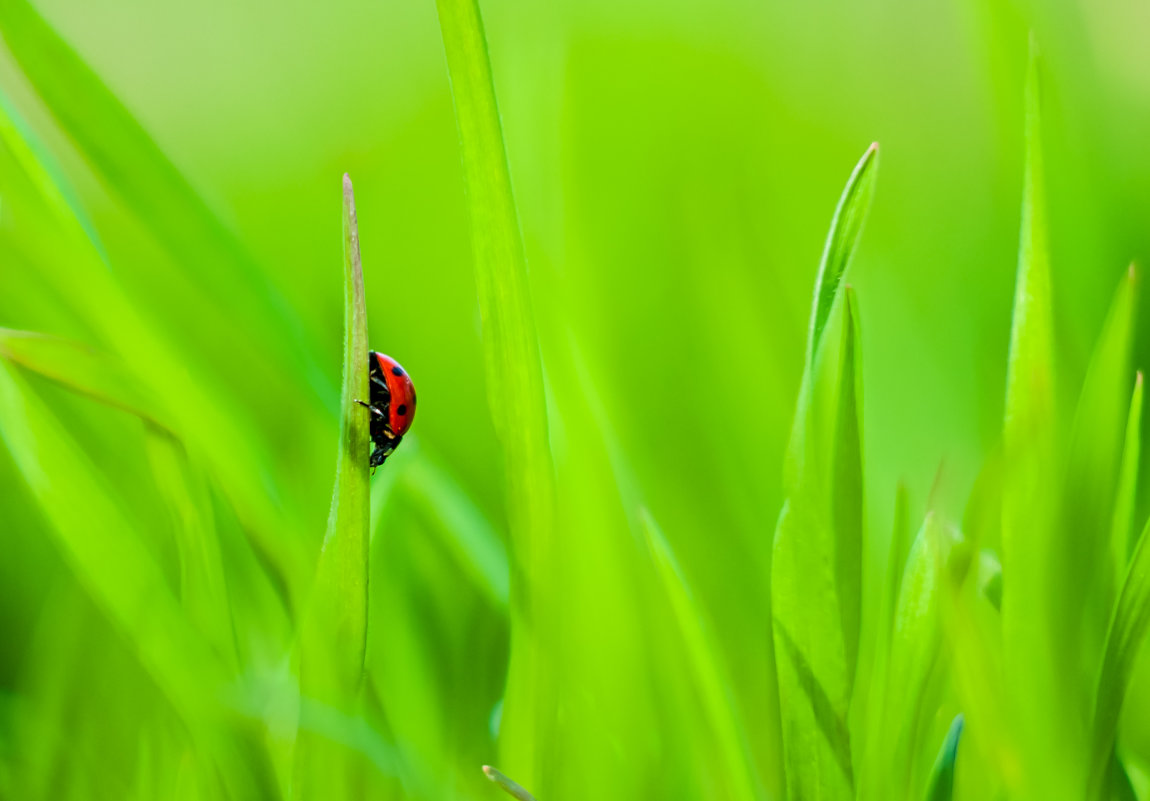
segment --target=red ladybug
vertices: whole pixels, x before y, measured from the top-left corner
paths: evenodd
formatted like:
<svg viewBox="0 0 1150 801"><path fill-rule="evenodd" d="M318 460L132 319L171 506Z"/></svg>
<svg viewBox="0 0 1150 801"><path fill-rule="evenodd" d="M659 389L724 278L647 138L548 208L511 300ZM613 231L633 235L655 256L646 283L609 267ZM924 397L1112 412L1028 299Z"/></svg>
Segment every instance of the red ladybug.
<svg viewBox="0 0 1150 801"><path fill-rule="evenodd" d="M369 351L369 366L370 402L354 400L369 410L371 416L369 432L374 448L370 458L370 464L373 469L381 465L395 450L410 427L416 411L416 394L412 381L406 372L394 359L380 352Z"/></svg>

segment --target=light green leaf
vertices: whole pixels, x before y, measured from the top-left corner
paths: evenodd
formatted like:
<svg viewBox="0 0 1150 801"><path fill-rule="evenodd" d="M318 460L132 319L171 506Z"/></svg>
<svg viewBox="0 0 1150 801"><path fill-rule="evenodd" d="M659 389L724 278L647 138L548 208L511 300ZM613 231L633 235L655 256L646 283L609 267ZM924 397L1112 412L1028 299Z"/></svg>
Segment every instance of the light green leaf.
<svg viewBox="0 0 1150 801"><path fill-rule="evenodd" d="M1104 788L1109 762L1112 758L1119 719L1132 676L1135 661L1145 642L1150 623L1150 522L1141 533L1128 568L1109 627L1104 654L1096 685L1092 723L1091 770L1088 798L1104 801Z"/></svg>
<svg viewBox="0 0 1150 801"><path fill-rule="evenodd" d="M466 187L477 292L482 325L489 409L503 450L513 559L512 576L524 580L524 586L512 589L512 649L502 731L503 756L536 788L544 779L538 756L550 737L543 728L554 725L554 717L543 712L553 701L538 697L548 671L539 639L541 627L529 625L525 618L527 605L538 616L552 589L543 589L558 567L549 557L554 529L555 493L542 365L528 279L527 264L481 14L477 0L436 0L454 103Z"/></svg>
<svg viewBox="0 0 1150 801"><path fill-rule="evenodd" d="M926 796L927 801L950 801L953 796L955 769L959 742L964 726L964 718L960 713L954 719L946 736L934 765L928 786Z"/></svg>

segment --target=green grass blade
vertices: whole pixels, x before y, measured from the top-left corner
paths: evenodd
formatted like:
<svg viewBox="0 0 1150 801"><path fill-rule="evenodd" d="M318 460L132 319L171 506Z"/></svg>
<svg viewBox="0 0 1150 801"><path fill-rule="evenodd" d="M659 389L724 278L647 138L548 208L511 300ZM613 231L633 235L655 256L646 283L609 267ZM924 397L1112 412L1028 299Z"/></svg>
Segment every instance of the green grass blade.
<svg viewBox="0 0 1150 801"><path fill-rule="evenodd" d="M349 176L343 176L344 350L340 434L331 507L315 580L300 632L300 692L307 699L349 714L356 705L364 671L368 626L368 589L370 532L369 411L354 401L370 399L369 388L367 319L354 191ZM339 797L352 793L355 781L350 764L338 743L311 731L301 731L295 749L294 782L296 797L303 799Z"/></svg>
<svg viewBox="0 0 1150 801"><path fill-rule="evenodd" d="M1113 602L1114 593L1124 571L1113 573L1108 536L1113 525L1130 391L1130 359L1136 311L1136 274L1132 266L1119 282L1101 335L1094 349L1075 415L1060 522L1062 533L1054 584L1077 587L1076 593L1055 593L1062 606L1051 611L1065 620L1060 640L1063 658L1069 661L1083 653L1097 654ZM1098 639L1089 639L1090 632L1098 632Z"/></svg>
<svg viewBox="0 0 1150 801"><path fill-rule="evenodd" d="M402 485L423 511L441 529L446 547L455 557L458 564L495 608L506 611L509 603L509 565L505 546L490 522L445 467L432 460L423 448L418 458L411 461L401 476Z"/></svg>
<svg viewBox="0 0 1150 801"><path fill-rule="evenodd" d="M301 667L305 693L330 702L345 701L357 691L363 669L367 629L367 589L370 511L369 456L369 411L354 401L369 399L367 322L357 220L353 188L349 177L343 176L345 325L340 437L331 507L308 615L310 620L301 643ZM320 677L329 667L333 675Z"/></svg>
<svg viewBox="0 0 1150 801"><path fill-rule="evenodd" d="M200 737L238 797L277 797L270 779L260 766L236 749L238 742L230 730L220 696L230 676L218 657L187 621L182 609L167 585L162 570L144 545L145 537L115 503L100 474L43 403L34 395L12 366L0 360L0 439L4 442L49 523L59 548L84 586L117 627L125 634L136 654L191 731Z"/></svg>
<svg viewBox="0 0 1150 801"><path fill-rule="evenodd" d="M859 593L857 554L861 552L861 478L858 406L856 326L853 299L849 293L842 307L842 338L835 361L824 360L823 369L814 370L809 392L801 396L794 429L803 433L790 444L803 450L791 462L800 469L790 476L787 496L774 537L771 582L774 634L788 794L793 799L816 797L835 799L852 797L854 781L847 721L857 657ZM846 553L852 555L853 565L844 565ZM823 442L830 454L817 452Z"/></svg>
<svg viewBox="0 0 1150 801"><path fill-rule="evenodd" d="M700 614L700 608L693 596L670 545L647 509L641 510L641 524L663 588L669 602L690 661L690 669L702 700L712 736L717 739L724 761L724 780L729 783L735 798L750 799L760 798L759 782L753 771L752 755L733 700L729 682L717 661L719 652Z"/></svg>
<svg viewBox="0 0 1150 801"><path fill-rule="evenodd" d="M1103 659L1096 685L1092 729L1090 791L1087 798L1102 801L1108 765L1113 753L1119 718L1137 659L1150 628L1150 522L1141 533L1122 586L1109 627Z"/></svg>
<svg viewBox="0 0 1150 801"><path fill-rule="evenodd" d="M248 254L238 236L228 228L129 111L78 54L26 0L0 1L0 31L13 57L42 102L103 182L166 248L192 286L204 287L206 298L229 298L236 308L243 308L248 323L243 330L249 339L264 337L263 358L275 362L280 358L271 331L289 336L295 348L307 348L302 331L290 309ZM308 385L325 391L330 385L313 361L304 359ZM252 318L262 315L276 323L276 327L252 324ZM226 314L218 319L226 324Z"/></svg>
<svg viewBox="0 0 1150 801"><path fill-rule="evenodd" d="M1018 728L1018 742L1030 764L1050 764L1051 770L1026 772L1023 798L1056 796L1059 787L1080 781L1070 775L1082 761L1075 756L1075 712L1062 709L1059 727L1050 726L1051 704L1077 690L1063 685L1069 673L1058 660L1058 622L1051 618L1050 576L1055 558L1050 545L1057 530L1051 489L1058 486L1055 393L1054 334L1041 141L1038 64L1036 55L1032 55L1026 91L1026 153L1020 245L1007 375L1003 441L1002 522L1002 561L1004 580L1001 616L1008 695L1014 707L1011 719Z"/></svg>
<svg viewBox="0 0 1150 801"><path fill-rule="evenodd" d="M877 142L870 145L854 168L841 195L836 208L820 262L811 314L807 352L807 363L812 364L850 260L860 236L873 195L877 174L879 146Z"/></svg>
<svg viewBox="0 0 1150 801"><path fill-rule="evenodd" d="M0 328L0 356L72 390L113 408L122 410L173 436L170 425L159 420L155 401L147 400L147 394L116 360L81 343L40 333Z"/></svg>
<svg viewBox="0 0 1150 801"><path fill-rule="evenodd" d="M526 790L521 786L496 769L490 766L483 766L482 770L489 780L501 788L508 794L520 801L535 801L534 797Z"/></svg>
<svg viewBox="0 0 1150 801"><path fill-rule="evenodd" d="M955 717L945 738L933 768L926 795L926 801L950 801L953 796L955 767L958 751L959 742L964 726L964 717L960 714Z"/></svg>
<svg viewBox="0 0 1150 801"><path fill-rule="evenodd" d="M1141 425L1143 402L1143 375L1140 370L1136 375L1135 384L1128 411L1123 449L1110 538L1113 576L1119 577L1124 575L1135 540L1134 517L1138 482L1141 440Z"/></svg>
<svg viewBox="0 0 1150 801"><path fill-rule="evenodd" d="M482 324L488 399L493 424L503 449L512 545L513 575L531 579L519 590L512 584L512 653L502 729L504 756L533 786L540 787L543 776L538 757L549 737L539 728L552 725L552 717L541 714L551 701L537 697L545 683L540 627L527 626L524 615L529 604L533 615L541 615L550 591L542 589L557 568L547 556L554 529L555 491L541 358L532 306L525 255L482 20L477 0L437 0L438 15L452 90L468 204L477 293Z"/></svg>

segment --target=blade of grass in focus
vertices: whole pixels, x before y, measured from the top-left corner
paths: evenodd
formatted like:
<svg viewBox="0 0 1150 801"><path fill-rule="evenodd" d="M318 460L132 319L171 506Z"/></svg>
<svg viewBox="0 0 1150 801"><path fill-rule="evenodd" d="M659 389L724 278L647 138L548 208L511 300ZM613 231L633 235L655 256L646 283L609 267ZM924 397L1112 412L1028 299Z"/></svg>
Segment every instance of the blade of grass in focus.
<svg viewBox="0 0 1150 801"><path fill-rule="evenodd" d="M558 600L550 589L533 592L534 586L545 587L555 571L548 554L554 523L554 482L541 359L529 285L526 259L484 30L478 0L437 0L437 9L452 90L467 195L476 283L481 318L489 406L494 427L503 450L512 543L512 646L502 731L503 758L534 787L543 787L547 770L539 762L554 718L545 712L554 701L544 695L547 670L544 664L546 626L527 624L527 614L537 621L549 618L544 603ZM527 582L516 587L516 578Z"/></svg>
<svg viewBox="0 0 1150 801"><path fill-rule="evenodd" d="M490 766L483 766L483 771L487 778L502 789L508 794L519 801L535 801L534 797L526 790L521 786L496 769Z"/></svg>
<svg viewBox="0 0 1150 801"><path fill-rule="evenodd" d="M354 704L362 679L367 638L370 513L369 454L369 411L355 401L369 399L368 342L366 309L354 191L349 176L343 176L344 350L340 435L331 508L316 577L300 635L300 690L304 697L346 711ZM330 741L304 733L297 744L296 780L299 799L339 797L345 792L343 762Z"/></svg>
<svg viewBox="0 0 1150 801"><path fill-rule="evenodd" d="M932 771L926 794L926 801L949 801L953 798L955 771L955 764L957 759L959 742L964 726L964 718L960 713L953 721L942 745L939 754Z"/></svg>
<svg viewBox="0 0 1150 801"><path fill-rule="evenodd" d="M771 579L773 620L788 798L822 797L843 800L854 796L854 775L847 719L852 693L857 653L860 564L856 556L851 573L844 572L843 555L860 553L862 500L857 388L857 328L852 297L849 291L842 307L842 342L835 361L815 373L796 413L799 436L790 443L804 452L790 459L800 470L788 476L786 501L775 532ZM820 444L831 453L818 453Z"/></svg>

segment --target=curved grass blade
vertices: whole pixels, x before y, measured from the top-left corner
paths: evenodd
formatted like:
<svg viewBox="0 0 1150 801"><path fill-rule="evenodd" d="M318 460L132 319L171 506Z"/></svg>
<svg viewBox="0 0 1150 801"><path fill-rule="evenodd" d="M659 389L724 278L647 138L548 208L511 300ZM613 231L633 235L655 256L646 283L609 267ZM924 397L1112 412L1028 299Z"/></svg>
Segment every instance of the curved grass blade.
<svg viewBox="0 0 1150 801"><path fill-rule="evenodd" d="M964 717L960 713L954 719L945 738L933 768L926 795L926 801L951 801L953 794L955 770L959 742L964 726Z"/></svg>
<svg viewBox="0 0 1150 801"><path fill-rule="evenodd" d="M873 195L877 172L879 147L876 141L870 145L854 168L836 207L820 263L812 308L807 349L807 365L812 364L844 276L862 230Z"/></svg>
<svg viewBox="0 0 1150 801"><path fill-rule="evenodd" d="M99 473L51 413L8 364L0 360L0 439L5 443L51 527L61 551L89 593L125 635L141 661L187 725L214 758L222 774L239 797L277 797L273 782L258 762L240 756L241 739L232 730L219 700L230 675L210 647L192 628L167 585L162 570L144 546L144 536L112 500Z"/></svg>
<svg viewBox="0 0 1150 801"><path fill-rule="evenodd" d="M505 791L508 794L520 801L535 801L534 797L526 790L521 786L496 769L490 766L483 766L482 770L488 779Z"/></svg>
<svg viewBox="0 0 1150 801"><path fill-rule="evenodd" d="M1096 685L1092 726L1091 769L1088 799L1104 801L1104 784L1113 754L1119 718L1131 679L1136 659L1150 631L1150 529L1149 522L1140 536L1123 583L1111 620L1101 667Z"/></svg>
<svg viewBox="0 0 1150 801"><path fill-rule="evenodd" d="M1137 492L1141 443L1141 430L1144 384L1143 373L1138 371L1127 417L1124 442L1110 537L1113 575L1119 577L1124 575L1134 543L1134 511Z"/></svg>
<svg viewBox="0 0 1150 801"><path fill-rule="evenodd" d="M260 270L235 234L218 216L129 111L78 54L26 0L0 1L0 32L16 62L47 109L112 193L116 194L164 246L193 286L202 287L209 302L203 305L203 314L212 312L211 297L232 297L248 318L261 313L275 320L277 328L292 339L295 353L310 352L301 327L276 288ZM330 383L310 358L303 366L308 384L326 396ZM278 359L279 348L269 337L257 351L265 361ZM246 340L267 335L270 326L248 325L243 330ZM213 323L228 325L227 315L221 314Z"/></svg>
<svg viewBox="0 0 1150 801"><path fill-rule="evenodd" d="M536 787L548 773L539 763L544 744L552 739L544 729L554 724L553 716L544 713L551 701L539 697L547 685L545 629L526 624L527 606L538 617L549 599L543 588L558 568L550 556L554 525L555 490L541 357L532 306L525 253L478 0L437 0L436 4L452 90L467 195L477 292L482 323L489 409L503 450L512 546L513 574L524 582L518 589L512 580L512 646L502 732L503 755Z"/></svg>
<svg viewBox="0 0 1150 801"><path fill-rule="evenodd" d="M719 650L711 638L676 558L658 525L646 509L642 509L640 515L641 523L663 587L671 606L690 661L690 667L710 725L710 732L718 741L725 763L724 778L731 784L732 797L748 800L761 798L760 783L754 774L752 754L741 722L738 718L729 683L718 663Z"/></svg>

